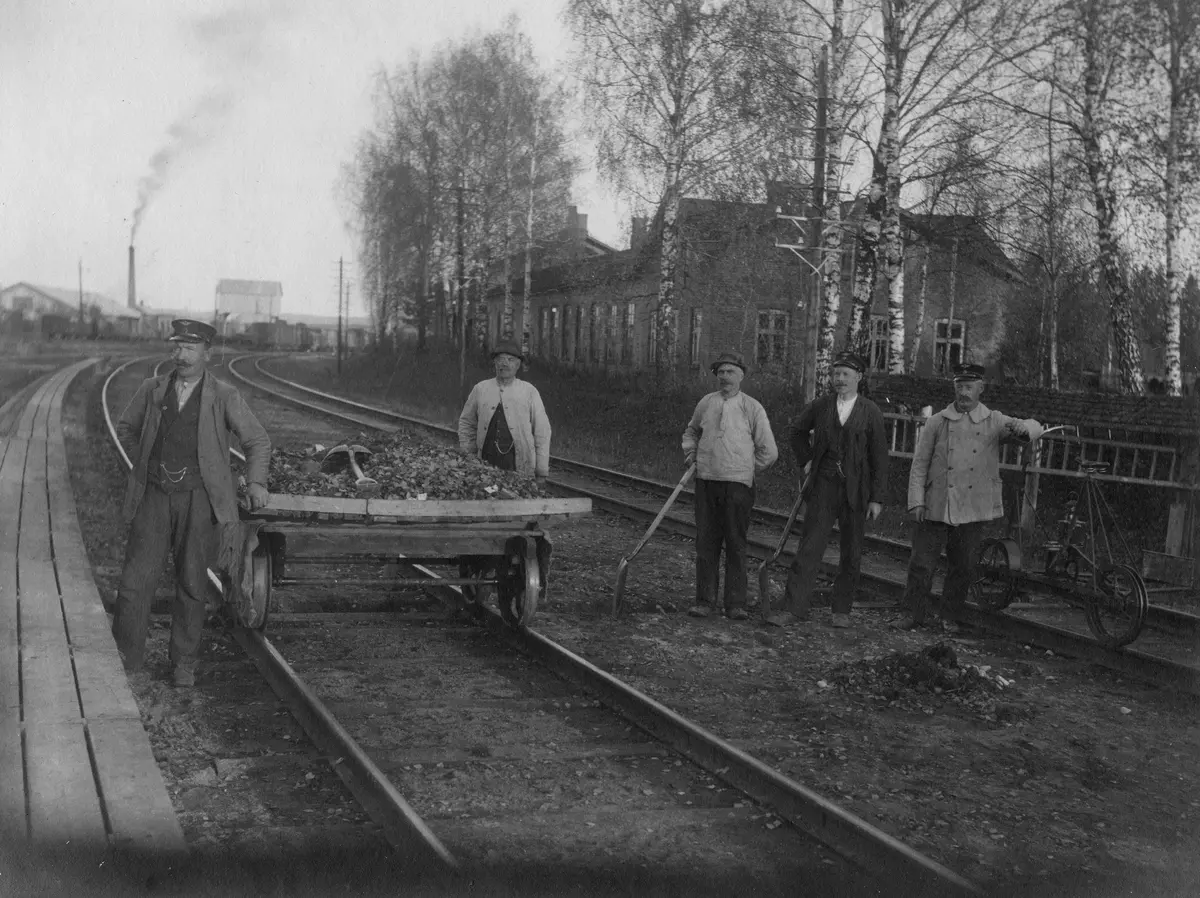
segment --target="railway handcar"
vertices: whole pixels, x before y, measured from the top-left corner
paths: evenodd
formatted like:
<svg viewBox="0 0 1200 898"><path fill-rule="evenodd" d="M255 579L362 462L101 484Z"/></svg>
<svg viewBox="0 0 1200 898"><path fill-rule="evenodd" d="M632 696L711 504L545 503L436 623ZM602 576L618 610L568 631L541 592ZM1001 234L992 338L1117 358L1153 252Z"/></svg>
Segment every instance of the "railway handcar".
<svg viewBox="0 0 1200 898"><path fill-rule="evenodd" d="M459 577L442 578L441 584L459 587L468 600L480 600L494 589L502 617L513 626L528 625L544 592L552 545L539 521L574 517L591 512L591 499L406 500L299 496L272 493L267 507L254 512L242 511L254 535L247 542L242 565L252 587L237 610L244 625L261 629L268 620L273 588L317 579L289 577L290 569L307 564L399 564L410 567L428 565L457 567ZM427 575L388 580L393 586L420 586L430 582Z"/></svg>

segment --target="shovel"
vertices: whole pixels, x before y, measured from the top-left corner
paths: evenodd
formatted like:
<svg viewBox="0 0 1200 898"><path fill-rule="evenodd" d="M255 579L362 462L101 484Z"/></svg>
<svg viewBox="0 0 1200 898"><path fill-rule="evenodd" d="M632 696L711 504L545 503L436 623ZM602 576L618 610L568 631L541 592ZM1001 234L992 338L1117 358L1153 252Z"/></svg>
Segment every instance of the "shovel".
<svg viewBox="0 0 1200 898"><path fill-rule="evenodd" d="M613 597L612 612L615 616L620 613L629 563L637 556L647 543L680 493L696 471L696 466L694 462L689 466L642 538L631 553L622 558L618 565Z"/></svg>
<svg viewBox="0 0 1200 898"><path fill-rule="evenodd" d="M779 558L790 536L795 522L804 503L804 498L812 476L810 471L803 484L790 511L787 521L772 555L762 563L759 573L759 598L762 616L764 619L770 615L770 568Z"/></svg>
<svg viewBox="0 0 1200 898"><path fill-rule="evenodd" d="M327 465L341 455L345 455L352 471L357 479L355 485L360 494L376 494L379 490L379 484L375 479L365 476L359 462L359 457L366 459L372 454L371 450L357 444L352 445L341 444L329 450L324 457L323 465Z"/></svg>

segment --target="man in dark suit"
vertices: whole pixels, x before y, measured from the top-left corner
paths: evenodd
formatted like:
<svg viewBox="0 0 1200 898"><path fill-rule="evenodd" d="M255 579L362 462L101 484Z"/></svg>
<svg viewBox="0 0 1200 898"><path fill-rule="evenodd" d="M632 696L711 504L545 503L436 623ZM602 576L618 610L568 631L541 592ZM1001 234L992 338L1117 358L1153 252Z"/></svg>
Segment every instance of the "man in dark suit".
<svg viewBox="0 0 1200 898"><path fill-rule="evenodd" d="M230 434L237 436L247 460L248 499L253 510L268 504L266 485L271 447L268 435L235 388L206 374L215 328L189 318L172 321L171 351L174 368L169 374L145 380L121 416L116 430L123 445L136 443L124 501L124 515L130 526L112 631L128 673L142 669L152 598L168 551L174 556L176 587L169 654L176 686L194 686L196 662L206 613L207 569L215 560L222 526L238 524L237 496L229 461Z"/></svg>
<svg viewBox="0 0 1200 898"><path fill-rule="evenodd" d="M768 623L781 627L809 617L811 596L823 554L836 519L840 530L840 569L833 585L833 627L850 627L849 616L859 579L865 521L880 516L887 479L888 451L883 415L873 402L858 393L866 365L862 358L846 351L835 356L830 374L834 393L817 398L806 406L791 428L791 443L798 467L812 471L805 487L806 508L800 545L787 581L784 609L768 618Z"/></svg>

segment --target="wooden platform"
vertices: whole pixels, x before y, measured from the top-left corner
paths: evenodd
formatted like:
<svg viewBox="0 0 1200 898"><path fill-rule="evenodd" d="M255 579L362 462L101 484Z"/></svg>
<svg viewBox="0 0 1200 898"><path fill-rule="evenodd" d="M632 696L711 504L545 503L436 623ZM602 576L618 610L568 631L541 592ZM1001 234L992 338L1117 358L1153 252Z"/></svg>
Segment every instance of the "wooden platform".
<svg viewBox="0 0 1200 898"><path fill-rule="evenodd" d="M97 849L129 847L155 854L185 850L184 839L120 661L83 544L67 466L62 419L63 396L72 380L93 363L86 360L48 376L31 394L21 410L9 409L0 432L0 828L0 839L28 839L34 846Z"/></svg>

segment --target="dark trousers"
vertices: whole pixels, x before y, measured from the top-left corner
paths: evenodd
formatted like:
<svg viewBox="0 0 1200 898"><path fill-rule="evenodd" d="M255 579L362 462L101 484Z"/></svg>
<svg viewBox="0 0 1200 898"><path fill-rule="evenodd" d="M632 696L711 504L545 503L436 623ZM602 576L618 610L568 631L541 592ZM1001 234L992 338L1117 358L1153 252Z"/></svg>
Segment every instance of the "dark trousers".
<svg viewBox="0 0 1200 898"><path fill-rule="evenodd" d="M808 617L815 582L835 520L840 528L840 567L833 586L832 613L845 614L850 612L859 582L865 520L865 510L854 510L849 503L844 479L837 475L819 472L814 478L811 492L807 500L800 544L789 574L786 588L785 609L801 617Z"/></svg>
<svg viewBox="0 0 1200 898"><path fill-rule="evenodd" d="M123 570L117 598L112 630L118 649L123 653L126 671L137 671L143 666L152 600L169 550L173 556L176 576L176 593L172 608L172 624L169 657L172 664L193 664L197 658L206 612L206 596L210 588L206 570L213 560L216 546L216 522L206 490L200 489L168 493L150 483L130 527Z"/></svg>
<svg viewBox="0 0 1200 898"><path fill-rule="evenodd" d="M954 525L931 521L924 521L914 525L904 601L916 621L923 621L927 612L934 570L944 544L947 553L948 569L942 595L942 616L952 618L963 605L974 577L974 566L979 547L985 534L987 522L976 522Z"/></svg>
<svg viewBox="0 0 1200 898"><path fill-rule="evenodd" d="M697 478L695 482L695 518L697 530L696 553L696 568L697 574L696 601L697 605L715 605L719 579L719 563L723 546L725 554L725 574L724 603L727 610L745 606L747 593L747 535L755 494L754 488L740 483L724 481L709 481Z"/></svg>

